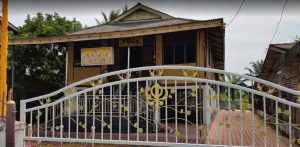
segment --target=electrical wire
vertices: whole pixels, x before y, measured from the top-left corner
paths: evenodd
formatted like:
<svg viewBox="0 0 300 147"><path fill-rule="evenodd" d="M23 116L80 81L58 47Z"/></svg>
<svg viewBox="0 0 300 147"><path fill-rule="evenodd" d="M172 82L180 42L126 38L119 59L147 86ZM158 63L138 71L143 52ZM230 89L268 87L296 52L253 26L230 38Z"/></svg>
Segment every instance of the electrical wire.
<svg viewBox="0 0 300 147"><path fill-rule="evenodd" d="M271 44L273 41L277 33L280 23L281 23L284 11L285 8L288 0L285 0L285 2L282 8L280 18L276 26L276 28L271 40L269 44Z"/></svg>
<svg viewBox="0 0 300 147"><path fill-rule="evenodd" d="M240 11L243 5L246 0L243 0L241 3L241 4L234 16L230 21L226 27L228 27L233 21L236 17Z"/></svg>

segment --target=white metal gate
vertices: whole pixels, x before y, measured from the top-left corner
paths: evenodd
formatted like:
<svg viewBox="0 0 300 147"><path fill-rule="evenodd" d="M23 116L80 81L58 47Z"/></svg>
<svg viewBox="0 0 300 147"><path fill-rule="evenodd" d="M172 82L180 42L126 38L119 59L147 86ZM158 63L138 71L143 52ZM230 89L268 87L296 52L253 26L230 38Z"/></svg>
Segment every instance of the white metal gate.
<svg viewBox="0 0 300 147"><path fill-rule="evenodd" d="M75 83L49 94L21 101L21 121L28 123L24 140L26 143L39 142L58 142L89 143L166 146L184 146L188 145L207 146L232 146L236 145L259 146L291 146L300 142L299 120L295 117L299 110L300 92L290 89L256 78L215 69L184 66L151 66L122 70L108 73L86 79ZM253 83L255 88L244 87L236 84L230 79L234 78L246 79ZM81 85L90 85L82 90L75 89ZM291 96L290 100L283 96L288 94Z"/></svg>

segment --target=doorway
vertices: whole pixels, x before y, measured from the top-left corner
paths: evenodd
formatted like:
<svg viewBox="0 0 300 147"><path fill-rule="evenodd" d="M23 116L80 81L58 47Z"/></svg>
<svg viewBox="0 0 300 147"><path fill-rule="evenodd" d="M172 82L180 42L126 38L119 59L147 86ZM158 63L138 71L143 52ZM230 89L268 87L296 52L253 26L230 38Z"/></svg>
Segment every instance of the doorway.
<svg viewBox="0 0 300 147"><path fill-rule="evenodd" d="M130 68L139 67L143 66L143 51L142 47L130 47ZM124 48L120 49L122 50L122 69L127 69L128 65L127 67L128 61L128 48Z"/></svg>

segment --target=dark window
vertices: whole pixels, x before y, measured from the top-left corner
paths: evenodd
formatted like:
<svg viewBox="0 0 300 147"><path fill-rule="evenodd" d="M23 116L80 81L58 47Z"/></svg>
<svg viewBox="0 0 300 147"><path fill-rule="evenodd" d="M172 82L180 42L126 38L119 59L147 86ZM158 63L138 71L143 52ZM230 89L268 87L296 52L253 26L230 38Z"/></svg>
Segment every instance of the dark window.
<svg viewBox="0 0 300 147"><path fill-rule="evenodd" d="M184 44L176 44L175 47L175 62L172 62L176 64L185 63L185 48Z"/></svg>
<svg viewBox="0 0 300 147"><path fill-rule="evenodd" d="M163 58L164 64L176 64L191 63L195 63L196 61L196 33L194 32L182 32L178 33L172 33L166 34L163 36L164 42L164 47L163 52L164 50Z"/></svg>
<svg viewBox="0 0 300 147"><path fill-rule="evenodd" d="M166 45L164 49L164 63L167 64L172 64L173 63L174 55L174 50L172 45Z"/></svg>
<svg viewBox="0 0 300 147"><path fill-rule="evenodd" d="M196 47L195 43L191 42L189 43L187 43L186 48L186 63L191 63L195 62L196 56Z"/></svg>

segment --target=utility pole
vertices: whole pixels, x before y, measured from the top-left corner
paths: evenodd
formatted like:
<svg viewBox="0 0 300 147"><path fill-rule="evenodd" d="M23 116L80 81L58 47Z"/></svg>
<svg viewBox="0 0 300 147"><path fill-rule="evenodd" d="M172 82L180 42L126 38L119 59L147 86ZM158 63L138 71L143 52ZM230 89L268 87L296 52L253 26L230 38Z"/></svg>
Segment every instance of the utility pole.
<svg viewBox="0 0 300 147"><path fill-rule="evenodd" d="M0 62L1 60L0 75L1 75L0 80L0 88L2 103L0 106L1 107L1 112L2 118L6 117L6 147L14 147L15 145L15 115L16 111L15 107L15 103L12 99L12 90L10 90L10 94L8 102L6 104L7 94L7 64L8 44L8 0L2 0L2 14L1 35L1 57ZM7 110L6 112L6 108L7 106Z"/></svg>
<svg viewBox="0 0 300 147"><path fill-rule="evenodd" d="M7 90L7 60L8 36L8 10L7 8L8 4L8 0L2 0L2 13L1 32L1 41L0 64L1 62L0 71L0 95L0 114L2 118L2 120L5 116L6 112L6 108Z"/></svg>

